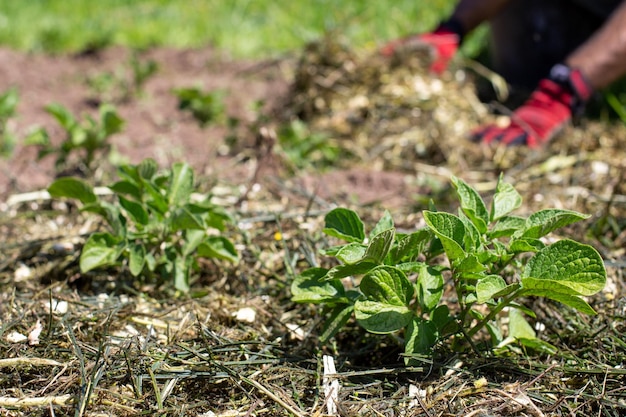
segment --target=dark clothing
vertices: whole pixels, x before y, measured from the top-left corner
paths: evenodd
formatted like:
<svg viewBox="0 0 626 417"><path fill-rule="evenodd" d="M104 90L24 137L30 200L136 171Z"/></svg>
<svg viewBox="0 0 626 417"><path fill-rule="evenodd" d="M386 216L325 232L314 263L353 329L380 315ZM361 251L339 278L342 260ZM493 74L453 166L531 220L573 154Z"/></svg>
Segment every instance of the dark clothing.
<svg viewBox="0 0 626 417"><path fill-rule="evenodd" d="M585 41L598 29L621 2L620 0L512 0L499 15L491 20L491 53L494 70L501 74L511 84L515 86L533 88L541 78L545 78L554 64L561 62L577 47Z"/></svg>

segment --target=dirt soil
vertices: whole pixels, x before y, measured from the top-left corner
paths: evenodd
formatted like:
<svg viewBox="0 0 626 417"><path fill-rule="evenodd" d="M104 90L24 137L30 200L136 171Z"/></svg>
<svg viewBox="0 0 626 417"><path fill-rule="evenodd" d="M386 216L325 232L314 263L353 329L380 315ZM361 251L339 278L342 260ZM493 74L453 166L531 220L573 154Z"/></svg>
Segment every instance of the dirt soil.
<svg viewBox="0 0 626 417"><path fill-rule="evenodd" d="M0 346L7 355L56 359L54 377L30 368L11 367L0 379L0 397L54 397L56 415L136 415L149 410L160 415L322 415L326 407L321 390L321 353L335 354L343 385L341 415L573 415L581 411L605 416L625 409L622 373L605 374L601 365L624 366L596 356L624 330L624 272L626 268L626 127L619 123L583 119L542 149L488 147L468 142L467 133L483 122L507 122L476 97L476 76L462 61L440 78L433 78L414 62L383 62L330 42L313 44L297 56L269 61L235 61L212 49L183 50L157 49L140 53L140 60L157 62L158 72L130 97L117 97L115 89L98 92L88 83L107 73L128 80L131 52L118 47L80 56L33 55L0 48L0 92L17 86L20 102L9 128L21 138L36 126L46 127L54 144L62 142L64 133L43 107L57 101L75 114L96 114L99 103L111 99L127 125L111 139L117 160L103 158L94 180L108 185L116 160L136 163L150 156L163 166L182 160L194 166L201 189L213 191L229 209L236 210L247 233L240 267L225 272L207 264L207 275L195 284L207 293L196 298L169 299L150 287L143 296L118 287L116 276L81 278L76 266L77 249L84 240L84 219L64 207L51 206L45 196L27 193L45 189L58 175L52 155L37 161L37 148L19 144L10 158L0 159L0 232L6 237L1 251ZM581 323L544 305L535 307L561 349L585 349L585 363L599 364L587 373L577 373L574 360L475 357L471 359L446 358L442 364L407 371L400 364L398 347L350 327L334 346L320 348L317 343L321 314L310 306L294 306L289 297L289 270L283 261L294 255L300 265L316 253L310 236L319 236L324 212L337 205L356 208L368 224L388 208L401 229L413 229L421 224L420 212L433 199L442 210L457 210L448 178L456 174L488 196L502 172L525 199L520 215L552 206L591 214L592 218L561 233L595 246L606 260L610 285L595 300L604 314ZM173 88L225 89L226 115L241 122L234 130L219 122L202 129L189 113L179 110ZM302 168L289 158L287 146L278 139L281 126L297 118L306 121L312 132L325 134L329 146L342 151L336 160L315 151L307 155L312 164ZM8 329L28 334L40 319L50 337L39 346L6 341ZM48 406L15 404L0 415L48 415ZM52 316L50 302L53 296L71 304L66 316ZM236 315L244 307L254 308L258 317L253 323ZM623 339L616 352L606 353L609 358L624 358Z"/></svg>

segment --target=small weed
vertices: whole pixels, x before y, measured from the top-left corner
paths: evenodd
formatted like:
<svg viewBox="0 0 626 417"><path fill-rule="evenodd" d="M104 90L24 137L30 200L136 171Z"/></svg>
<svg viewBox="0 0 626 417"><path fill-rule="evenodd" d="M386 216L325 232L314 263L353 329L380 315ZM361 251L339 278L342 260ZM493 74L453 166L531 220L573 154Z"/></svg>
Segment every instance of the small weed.
<svg viewBox="0 0 626 417"><path fill-rule="evenodd" d="M476 191L460 179L452 178L461 207L458 215L432 210L423 211L426 227L410 234L397 233L391 216L387 212L367 237L362 222L355 212L341 208L329 212L325 219L325 233L349 243L323 251L339 260L340 264L332 268L311 268L300 274L292 284L293 299L298 302L324 304L329 308L329 317L320 336L326 342L354 315L359 325L371 333L388 334L404 330L406 363L410 364L415 355L429 354L435 345L453 336L457 342L467 342L477 350L476 336L485 329L490 337L490 346L498 353L514 348L515 344L540 351L557 353L553 346L537 338L535 332L523 315L535 317L534 312L519 302L521 297L538 296L554 300L587 314L596 314L583 297L595 294L605 286L606 276L603 260L594 248L568 239L549 244L542 238L555 230L588 217L577 212L555 209L541 210L526 218L511 215L521 204L521 197L511 185L500 180L489 209ZM442 300L446 284L446 276L450 277L458 305L454 314ZM360 276L361 280L352 288L345 288L342 278ZM441 255L448 259L444 265L434 260ZM508 309L508 323L503 324L502 313Z"/></svg>
<svg viewBox="0 0 626 417"><path fill-rule="evenodd" d="M322 134L311 132L304 122L298 120L294 120L280 129L278 133L278 140L281 148L288 160L292 163L294 167L300 169L312 166L318 168L331 166L340 156L340 149L331 143L328 137Z"/></svg>
<svg viewBox="0 0 626 417"><path fill-rule="evenodd" d="M157 73L159 68L158 63L153 60L143 60L139 58L138 54L134 53L128 62L127 66L114 72L105 72L91 76L86 79L87 84L95 94L100 102L115 103L127 102L135 96L143 94L145 83Z"/></svg>
<svg viewBox="0 0 626 417"><path fill-rule="evenodd" d="M15 111L19 100L18 92L15 88L11 88L1 95L0 96L0 156L6 158L10 157L12 155L17 139L9 124L9 120L15 115Z"/></svg>
<svg viewBox="0 0 626 417"><path fill-rule="evenodd" d="M225 117L225 108L224 101L225 91L221 90L216 90L205 92L198 88L181 88L173 91L179 101L178 107L182 110L189 111L198 122L202 128L211 123L221 122Z"/></svg>
<svg viewBox="0 0 626 417"><path fill-rule="evenodd" d="M197 267L197 258L210 258L238 262L238 255L231 241L208 230L223 231L232 218L221 208L211 203L209 195L196 199L192 198L194 187L194 173L188 164L175 163L170 170L158 171L155 160L147 159L137 165L124 165L118 169L121 180L109 186L116 199L115 204L105 201L96 196L92 187L77 178L70 177L60 178L50 185L48 191L55 198L74 198L82 203L81 211L94 213L103 217L110 231L93 233L85 243L80 256L80 268L83 273L102 267L121 266L143 282L169 282L177 290L186 294L190 288L190 276Z"/></svg>
<svg viewBox="0 0 626 417"><path fill-rule="evenodd" d="M30 134L26 140L27 144L40 147L38 158L41 159L51 154L56 155L55 167L59 170L67 169L72 166L69 158L75 154L81 153L79 161L73 163L89 172L93 172L97 155L107 154L110 150L109 138L123 129L124 121L111 105L104 105L100 107L98 120L88 115L80 122L68 109L59 104L52 104L46 107L46 111L55 118L67 135L59 146L55 146L51 143L48 133L43 129L39 129Z"/></svg>

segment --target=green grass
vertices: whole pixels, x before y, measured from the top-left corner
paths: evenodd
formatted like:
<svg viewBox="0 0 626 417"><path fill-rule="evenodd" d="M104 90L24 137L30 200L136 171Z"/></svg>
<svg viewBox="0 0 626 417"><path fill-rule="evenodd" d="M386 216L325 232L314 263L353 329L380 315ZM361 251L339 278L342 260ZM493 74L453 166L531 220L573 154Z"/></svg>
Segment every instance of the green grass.
<svg viewBox="0 0 626 417"><path fill-rule="evenodd" d="M288 0L187 0L178 2L165 0L44 0L12 1L0 1L0 45L27 51L74 52L116 44L137 48L156 46L191 47L214 45L229 51L236 57L256 57L282 53L299 47L306 42L318 38L327 31L335 31L357 46L368 47L401 35L430 29L451 10L454 0L432 0L426 1L404 0L391 3L360 0L319 0L311 2L300 2Z"/></svg>

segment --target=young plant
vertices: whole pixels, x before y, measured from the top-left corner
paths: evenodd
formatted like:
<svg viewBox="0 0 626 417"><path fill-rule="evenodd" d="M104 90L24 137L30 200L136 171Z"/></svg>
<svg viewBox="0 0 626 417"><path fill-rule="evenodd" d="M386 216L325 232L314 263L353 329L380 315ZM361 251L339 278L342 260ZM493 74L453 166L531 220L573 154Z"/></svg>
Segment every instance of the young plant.
<svg viewBox="0 0 626 417"><path fill-rule="evenodd" d="M36 131L27 138L27 143L41 147L37 157L41 159L51 154L56 154L55 166L59 169L67 168L69 158L76 153L82 154L77 165L81 165L89 171L93 171L98 154L107 154L110 150L109 138L123 129L124 121L112 106L104 105L100 107L98 120L88 115L80 122L68 109L59 104L51 104L46 107L46 111L53 116L65 131L66 137L59 146L54 146L51 142L47 131L40 129Z"/></svg>
<svg viewBox="0 0 626 417"><path fill-rule="evenodd" d="M237 262L238 255L231 241L219 234L231 220L230 216L220 207L211 203L208 195L198 199L191 198L194 187L194 174L190 166L184 163L175 163L170 170L158 171L155 160L147 159L137 165L126 165L119 168L120 180L108 187L113 193L116 201L110 202L98 197L91 186L76 178L69 177L61 178L52 183L48 189L51 196L59 198L64 197L79 200L82 204L81 210L101 216L108 226L109 231L93 233L85 243L80 256L80 268L83 273L99 268L120 265L136 277L140 277L144 281L173 282L175 289L181 292L188 292L191 273L197 266L197 258L211 258Z"/></svg>
<svg viewBox="0 0 626 417"><path fill-rule="evenodd" d="M282 150L289 161L295 168L300 169L312 166L319 168L331 166L340 159L341 150L325 135L317 133L312 133L302 121L294 120L283 126L278 132L278 141Z"/></svg>
<svg viewBox="0 0 626 417"><path fill-rule="evenodd" d="M588 217L574 211L555 209L542 210L524 218L510 214L521 205L521 197L513 187L500 178L489 209L478 193L461 179L452 178L460 204L459 215L431 210L422 212L427 227L408 234L397 232L390 214L386 213L366 238L363 223L355 212L340 207L326 214L324 233L348 243L325 250L324 254L333 256L341 263L331 268L311 268L299 275L291 285L293 300L297 302L323 304L329 309L329 317L320 333L322 341L329 340L353 315L360 326L372 333L388 334L404 330L406 362L410 364L412 355L429 353L436 344L454 336L456 340L464 340L478 350L477 337L486 333L490 338L492 348L503 349L515 343L534 349L554 352L554 347L538 339L523 315L535 317L534 312L519 302L523 297L538 296L554 300L587 314L596 314L583 297L592 295L604 288L606 276L603 260L594 248L566 238L549 244L542 238L557 229ZM457 305L451 309L442 301L446 287L453 289ZM344 284L346 277L361 277L348 288ZM502 312L508 310L508 325L502 321Z"/></svg>
<svg viewBox="0 0 626 417"><path fill-rule="evenodd" d="M91 88L97 97L96 100L104 102L114 103L129 102L134 96L139 95L144 91L144 84L157 73L159 68L158 63L152 59L144 60L140 59L137 53L134 53L129 60L127 67L120 68L115 71L109 71L87 77L86 80L87 85Z"/></svg>
<svg viewBox="0 0 626 417"><path fill-rule="evenodd" d="M225 92L222 90L217 90L204 92L198 88L181 88L173 91L179 102L178 106L180 110L189 111L202 127L206 127L208 124L220 121L225 118L225 111L224 98Z"/></svg>
<svg viewBox="0 0 626 417"><path fill-rule="evenodd" d="M19 100L18 93L14 87L4 92L0 97L0 156L5 157L9 157L13 152L17 139L15 134L10 127L9 120L15 115L15 111Z"/></svg>

